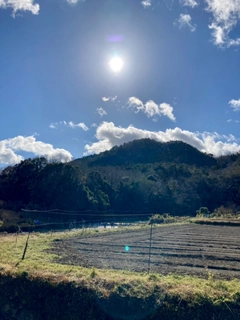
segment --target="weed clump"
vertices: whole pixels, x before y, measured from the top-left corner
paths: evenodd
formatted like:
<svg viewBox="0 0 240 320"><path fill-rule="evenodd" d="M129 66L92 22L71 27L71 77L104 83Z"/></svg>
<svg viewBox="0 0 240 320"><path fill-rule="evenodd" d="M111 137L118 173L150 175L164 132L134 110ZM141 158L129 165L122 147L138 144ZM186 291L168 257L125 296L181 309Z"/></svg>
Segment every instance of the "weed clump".
<svg viewBox="0 0 240 320"><path fill-rule="evenodd" d="M96 269L94 268L93 268L90 274L90 278L95 278L97 275Z"/></svg>
<svg viewBox="0 0 240 320"><path fill-rule="evenodd" d="M149 224L164 224L175 223L177 220L168 213L163 213L165 214L156 214L151 217L149 221Z"/></svg>

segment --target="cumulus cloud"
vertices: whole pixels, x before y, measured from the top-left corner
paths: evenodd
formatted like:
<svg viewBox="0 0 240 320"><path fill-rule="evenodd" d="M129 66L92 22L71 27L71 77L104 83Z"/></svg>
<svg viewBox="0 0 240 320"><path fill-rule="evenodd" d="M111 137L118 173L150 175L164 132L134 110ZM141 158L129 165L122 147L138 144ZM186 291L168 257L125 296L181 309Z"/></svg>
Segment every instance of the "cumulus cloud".
<svg viewBox="0 0 240 320"><path fill-rule="evenodd" d="M101 107L99 108L97 108L98 115L99 114L102 118L102 116L107 115L107 112Z"/></svg>
<svg viewBox="0 0 240 320"><path fill-rule="evenodd" d="M130 97L128 100L128 105L136 110L135 112L137 113L138 112L142 110L144 110L144 105L142 101L135 97Z"/></svg>
<svg viewBox="0 0 240 320"><path fill-rule="evenodd" d="M174 24L179 26L180 29L184 28L182 27L187 27L189 28L191 32L195 32L196 30L196 26L197 28L196 24L194 24L192 23L192 19L190 15L188 14L180 14L179 18L176 20Z"/></svg>
<svg viewBox="0 0 240 320"><path fill-rule="evenodd" d="M51 123L49 126L49 128L53 129L57 129L58 126L63 125L67 127L69 127L73 129L78 128L80 128L84 130L85 131L89 130L89 129L83 122L76 124L72 121L67 122L65 121L61 121L59 122Z"/></svg>
<svg viewBox="0 0 240 320"><path fill-rule="evenodd" d="M159 109L160 115L164 115L166 116L173 121L176 121L176 119L174 115L173 114L173 107L170 105L166 103L162 103L159 105Z"/></svg>
<svg viewBox="0 0 240 320"><path fill-rule="evenodd" d="M205 0L207 4L206 10L211 13L212 13L213 17L213 23L208 27L212 30L212 34L214 39L214 44L221 47L225 47L236 46L240 45L240 38L234 39L229 38L229 34L235 26L236 26L240 19L240 0Z"/></svg>
<svg viewBox="0 0 240 320"><path fill-rule="evenodd" d="M147 138L153 139L162 142L174 141L179 140L189 144L196 148L202 152L210 153L216 156L225 155L231 153L235 153L240 151L240 145L236 142L236 138L232 135L226 136L215 133L203 132L205 133L193 132L183 130L177 127L174 129L168 129L165 131L151 131L139 129L131 125L125 128L115 126L113 122L103 122L96 130L96 137L98 141L94 143L85 145L85 155L102 152L110 149L114 146L124 144L122 143L138 139Z"/></svg>
<svg viewBox="0 0 240 320"><path fill-rule="evenodd" d="M34 0L0 0L0 8L5 9L10 8L13 10L13 14L14 18L16 14L18 11L30 11L32 14L37 15L39 12L40 8L39 4L35 3L34 4Z"/></svg>
<svg viewBox="0 0 240 320"><path fill-rule="evenodd" d="M111 101L115 101L117 98L117 96L113 96L115 97L102 97L102 99L104 102Z"/></svg>
<svg viewBox="0 0 240 320"><path fill-rule="evenodd" d="M149 8L151 5L151 0L144 0L140 3L142 4L144 8Z"/></svg>
<svg viewBox="0 0 240 320"><path fill-rule="evenodd" d="M148 117L152 117L159 114L160 113L160 109L159 109L157 104L154 101L150 100L146 102L145 107L143 110L147 115Z"/></svg>
<svg viewBox="0 0 240 320"><path fill-rule="evenodd" d="M180 0L180 4L184 6L187 6L193 8L197 6L198 6L198 2L195 0Z"/></svg>
<svg viewBox="0 0 240 320"><path fill-rule="evenodd" d="M236 100L233 99L229 101L230 107L233 108L234 111L240 111L240 99Z"/></svg>
<svg viewBox="0 0 240 320"><path fill-rule="evenodd" d="M31 153L35 156L43 156L49 159L54 159L58 161L65 162L71 161L72 157L71 153L64 149L55 148L50 144L45 143L41 141L36 140L35 136L30 136L26 137L22 136L18 136L13 138L7 139L0 141L0 164L8 165L12 165L17 163L24 159L21 155L17 154L16 152L22 151Z"/></svg>
<svg viewBox="0 0 240 320"><path fill-rule="evenodd" d="M154 101L150 100L145 103L147 104L143 104L143 102L137 98L135 97L130 97L128 100L128 105L134 109L137 114L140 111L144 112L147 116L156 119L156 116L162 116L162 115L166 116L173 121L177 121L174 115L173 114L173 107L170 105L166 103L162 103L158 106Z"/></svg>

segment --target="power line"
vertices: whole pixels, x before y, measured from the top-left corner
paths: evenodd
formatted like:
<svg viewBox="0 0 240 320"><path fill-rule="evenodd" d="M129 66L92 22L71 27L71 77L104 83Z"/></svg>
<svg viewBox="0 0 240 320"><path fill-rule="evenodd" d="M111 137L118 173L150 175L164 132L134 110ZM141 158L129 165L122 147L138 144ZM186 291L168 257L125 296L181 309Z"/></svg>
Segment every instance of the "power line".
<svg viewBox="0 0 240 320"><path fill-rule="evenodd" d="M58 209L44 210L33 210L25 209L21 209L21 211L28 212L53 212L58 210Z"/></svg>
<svg viewBox="0 0 240 320"><path fill-rule="evenodd" d="M55 209L51 210L35 210L21 209L21 211L31 213L51 213L55 215L74 215L78 216L81 214L87 213L88 216L100 216L102 213L104 217L115 217L120 216L118 217L129 216L148 216L153 214L152 212L134 211L114 211L114 212L112 210L104 211L98 211L95 213L90 210L80 211L67 211ZM105 212L113 212L113 213L107 213ZM130 213L130 212L134 212L135 213Z"/></svg>

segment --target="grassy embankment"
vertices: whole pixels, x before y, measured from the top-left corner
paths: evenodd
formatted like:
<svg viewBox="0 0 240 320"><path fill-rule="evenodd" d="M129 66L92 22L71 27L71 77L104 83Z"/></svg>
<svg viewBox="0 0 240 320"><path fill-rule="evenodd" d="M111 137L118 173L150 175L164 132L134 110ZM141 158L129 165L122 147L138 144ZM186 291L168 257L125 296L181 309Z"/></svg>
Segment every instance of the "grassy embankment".
<svg viewBox="0 0 240 320"><path fill-rule="evenodd" d="M152 320L159 319L240 319L240 280L225 281L215 280L210 272L206 272L206 280L187 276L151 274L122 271L104 270L64 265L54 262L55 256L45 251L50 247L52 242L65 237L79 235L84 237L88 235L79 231L66 232L49 234L34 233L30 235L28 248L24 261L21 260L27 237L27 234L16 236L16 234L0 236L0 317L4 315L15 317L15 319L92 319L100 319L104 320L116 318L121 319L138 319L145 317ZM109 232L104 229L98 232Z"/></svg>

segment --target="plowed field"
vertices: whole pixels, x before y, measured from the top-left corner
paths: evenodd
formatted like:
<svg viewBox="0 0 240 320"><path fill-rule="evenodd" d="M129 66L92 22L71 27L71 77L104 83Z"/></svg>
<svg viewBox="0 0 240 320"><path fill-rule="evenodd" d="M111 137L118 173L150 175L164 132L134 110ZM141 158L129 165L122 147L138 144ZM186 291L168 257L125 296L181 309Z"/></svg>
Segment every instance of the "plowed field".
<svg viewBox="0 0 240 320"><path fill-rule="evenodd" d="M150 267L152 272L158 272L164 274L172 273L192 275L207 277L208 271L214 274L216 278L230 279L235 278L240 278L240 227L185 224L187 225L172 225L161 227L154 227L152 234L151 261ZM84 237L82 236L62 240L54 243L51 252L59 255L58 262L65 264L78 265L89 267L117 269L124 269L142 272L148 270L149 252L149 245L150 227L147 229L122 231L101 233L91 236ZM126 246L130 247L127 252Z"/></svg>

